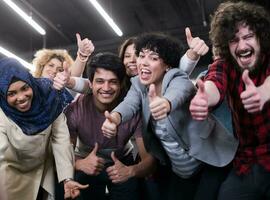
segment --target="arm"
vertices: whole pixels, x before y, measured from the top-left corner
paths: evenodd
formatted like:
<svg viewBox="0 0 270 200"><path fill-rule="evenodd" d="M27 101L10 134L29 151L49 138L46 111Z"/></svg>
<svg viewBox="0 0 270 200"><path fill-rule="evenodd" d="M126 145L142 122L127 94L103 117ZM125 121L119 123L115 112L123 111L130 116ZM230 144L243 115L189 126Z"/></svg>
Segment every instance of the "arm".
<svg viewBox="0 0 270 200"><path fill-rule="evenodd" d="M191 32L189 28L186 28L185 30L187 43L189 47L189 48L185 54L181 57L179 68L185 72L189 75L191 74L199 60L201 55L202 56L204 55L208 52L209 48L205 43L204 40L203 40L198 37L193 38Z"/></svg>
<svg viewBox="0 0 270 200"><path fill-rule="evenodd" d="M94 46L92 43L92 41L87 38L86 38L82 40L81 39L80 35L78 33L76 34L78 49L78 51L76 59L74 63L71 67L71 74L72 76L76 76L80 77L82 74L85 68L86 63L89 57L92 53L94 50Z"/></svg>
<svg viewBox="0 0 270 200"><path fill-rule="evenodd" d="M133 177L144 177L151 174L155 168L156 161L155 160L151 155L147 153L144 146L143 140L141 137L137 138L136 139L136 144L137 144L141 160L138 164L127 166L120 162L115 156L113 152L111 156L114 162L113 166L107 168L107 172L109 176L113 183L122 183Z"/></svg>

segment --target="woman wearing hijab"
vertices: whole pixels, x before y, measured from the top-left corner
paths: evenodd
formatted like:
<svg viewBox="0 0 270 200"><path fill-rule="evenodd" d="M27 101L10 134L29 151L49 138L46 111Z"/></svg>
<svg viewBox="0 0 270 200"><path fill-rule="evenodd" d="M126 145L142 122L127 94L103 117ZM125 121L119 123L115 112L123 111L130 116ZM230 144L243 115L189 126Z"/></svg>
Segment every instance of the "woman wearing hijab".
<svg viewBox="0 0 270 200"><path fill-rule="evenodd" d="M65 189L65 198L74 198L79 195L79 190L86 187L72 180L74 171L73 166L73 149L69 139L69 135L65 117L61 112L67 104L71 102L72 98L66 90L58 91L52 89L52 82L48 79L41 79L33 78L31 74L20 63L13 59L9 58L0 59L0 175L8 200L23 199L31 200L48 199L53 199L54 195L54 167L55 165L59 181L64 181Z"/></svg>

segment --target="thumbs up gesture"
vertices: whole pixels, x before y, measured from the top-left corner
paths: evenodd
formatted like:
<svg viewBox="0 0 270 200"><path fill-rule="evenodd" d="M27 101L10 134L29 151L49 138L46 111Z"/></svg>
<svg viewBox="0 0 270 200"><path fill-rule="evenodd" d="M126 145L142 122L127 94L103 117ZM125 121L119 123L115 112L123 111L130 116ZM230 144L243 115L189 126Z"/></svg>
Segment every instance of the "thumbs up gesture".
<svg viewBox="0 0 270 200"><path fill-rule="evenodd" d="M208 114L208 100L203 81L200 78L197 82L198 89L196 94L191 101L189 109L190 109L191 114L194 119L198 120L202 120L206 119L206 118Z"/></svg>
<svg viewBox="0 0 270 200"><path fill-rule="evenodd" d="M245 109L250 113L254 113L262 110L263 107L267 99L266 95L269 91L264 90L264 85L259 86L261 87L256 87L252 80L250 78L248 72L248 70L245 70L242 75L242 79L245 85L245 91L243 91L240 95L240 97L244 106Z"/></svg>
<svg viewBox="0 0 270 200"><path fill-rule="evenodd" d="M59 72L57 73L53 80L53 87L58 90L60 90L67 86L69 83L71 74L69 66L68 66L66 61L64 61L63 64L63 70L65 71Z"/></svg>
<svg viewBox="0 0 270 200"><path fill-rule="evenodd" d="M91 152L86 158L82 159L78 159L75 164L75 168L78 170L82 171L87 174L90 175L98 175L104 168L105 161L104 159L97 156L96 154L98 150L98 143L95 143L95 147L94 148Z"/></svg>
<svg viewBox="0 0 270 200"><path fill-rule="evenodd" d="M92 42L92 41L87 38L84 38L82 41L80 34L78 33L76 33L76 35L78 50L79 54L84 57L89 57L92 53L93 52L95 47L94 46Z"/></svg>
<svg viewBox="0 0 270 200"><path fill-rule="evenodd" d="M189 47L189 49L187 53L188 57L193 60L197 60L199 57L204 55L208 52L209 48L205 43L204 40L203 40L198 37L193 37L191 32L189 28L187 27L185 30L186 37L187 43Z"/></svg>
<svg viewBox="0 0 270 200"><path fill-rule="evenodd" d="M114 152L112 152L111 155L111 157L114 163L114 165L107 168L106 171L107 172L109 177L112 181L114 183L122 183L126 181L131 177L132 177L132 172L131 167L125 165L120 161L119 161L117 157L116 157Z"/></svg>
<svg viewBox="0 0 270 200"><path fill-rule="evenodd" d="M107 111L106 110L104 114L106 118L101 128L102 131L105 137L111 138L115 136L116 136L117 130L117 128L121 121L121 117L119 113L115 112L110 113Z"/></svg>
<svg viewBox="0 0 270 200"><path fill-rule="evenodd" d="M156 88L154 84L151 84L149 87L148 97L149 99L149 105L150 111L152 115L152 116L155 120L159 120L163 119L167 117L167 113L170 112L171 107L169 102L166 98L162 97L159 97L156 93Z"/></svg>

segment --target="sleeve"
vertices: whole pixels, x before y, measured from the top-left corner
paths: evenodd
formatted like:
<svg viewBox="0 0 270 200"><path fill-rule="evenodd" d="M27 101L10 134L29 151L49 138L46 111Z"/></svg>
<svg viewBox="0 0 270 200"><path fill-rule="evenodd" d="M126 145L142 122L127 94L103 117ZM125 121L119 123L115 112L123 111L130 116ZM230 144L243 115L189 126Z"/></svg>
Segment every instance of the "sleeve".
<svg viewBox="0 0 270 200"><path fill-rule="evenodd" d="M142 137L142 123L141 114L139 111L138 114L132 119L134 122L134 126L133 124L134 129L133 131L135 138Z"/></svg>
<svg viewBox="0 0 270 200"><path fill-rule="evenodd" d="M53 122L52 127L52 136L51 141L52 145L52 149L55 161L58 178L59 181L62 181L68 178L73 178L74 176L74 156L73 147L70 141L70 137L68 129L66 122L66 118L64 114L63 113Z"/></svg>
<svg viewBox="0 0 270 200"><path fill-rule="evenodd" d="M140 84L138 82L138 77L136 77L131 79L132 84L126 96L122 102L113 110L113 112L117 112L121 114L122 120L122 122L125 122L133 118L141 108L141 93L140 88L136 85Z"/></svg>
<svg viewBox="0 0 270 200"><path fill-rule="evenodd" d="M171 77L169 83L166 87L167 87L164 94L162 95L170 102L171 106L171 111L175 110L178 106L180 106L184 104L194 96L196 91L195 87L192 82L188 79L187 75L184 73L179 72L173 77Z"/></svg>
<svg viewBox="0 0 270 200"><path fill-rule="evenodd" d="M219 91L220 95L220 100L218 104L222 102L226 95L228 80L228 65L227 65L222 61L218 60L211 64L205 76L204 81L211 81L215 84Z"/></svg>
<svg viewBox="0 0 270 200"><path fill-rule="evenodd" d="M179 67L180 69L188 74L188 76L192 73L199 60L199 58L196 60L192 60L189 58L188 57L186 52L181 58L179 65Z"/></svg>
<svg viewBox="0 0 270 200"><path fill-rule="evenodd" d="M76 109L76 103L77 101L74 102L68 105L64 111L65 117L66 115L68 129L70 134L70 136L72 140L76 140L77 136L77 124L78 120L77 120L78 118L76 114L77 113L75 107Z"/></svg>
<svg viewBox="0 0 270 200"><path fill-rule="evenodd" d="M0 123L0 163L5 159L4 156L7 149L8 149L9 143L7 136L7 132L6 127L4 122L5 121L1 119ZM1 115L0 117L1 118Z"/></svg>

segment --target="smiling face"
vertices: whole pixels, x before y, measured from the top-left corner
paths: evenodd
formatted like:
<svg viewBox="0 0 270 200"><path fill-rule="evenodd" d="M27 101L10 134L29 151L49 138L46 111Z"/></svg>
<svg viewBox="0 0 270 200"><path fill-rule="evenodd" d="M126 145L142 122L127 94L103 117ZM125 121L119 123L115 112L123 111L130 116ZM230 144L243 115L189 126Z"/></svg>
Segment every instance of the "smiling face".
<svg viewBox="0 0 270 200"><path fill-rule="evenodd" d="M165 73L168 68L168 65L164 63L163 59L160 58L158 53L155 52L147 49L142 49L137 60L138 72L139 77L142 84L147 85L147 86L153 83L154 85L155 83L156 87L160 87Z"/></svg>
<svg viewBox="0 0 270 200"><path fill-rule="evenodd" d="M7 94L7 101L10 106L16 109L21 112L25 112L29 110L31 107L33 96L33 91L31 87L26 83L22 81L17 81L15 82L10 84Z"/></svg>
<svg viewBox="0 0 270 200"><path fill-rule="evenodd" d="M59 72L63 71L63 66L61 61L60 60L56 58L52 58L49 62L44 65L42 72L41 77L46 78L48 78L52 80L56 75Z"/></svg>
<svg viewBox="0 0 270 200"><path fill-rule="evenodd" d="M136 58L134 44L130 44L132 45L127 46L126 50L125 50L123 62L125 66L126 70L126 74L130 77L132 77L138 75L137 67L136 62L137 56Z"/></svg>
<svg viewBox="0 0 270 200"><path fill-rule="evenodd" d="M106 110L111 107L111 105L115 103L116 99L119 97L120 93L120 82L116 75L111 71L103 69L104 68L97 68L94 75L93 80L90 84L91 89L92 89L94 100L94 102L98 109L102 112Z"/></svg>
<svg viewBox="0 0 270 200"><path fill-rule="evenodd" d="M258 40L256 37L255 33L251 30L248 28L250 27L243 24L239 24L238 26L238 30L235 34L235 37L229 42L229 46L230 52L231 54L242 70L247 69L250 71L254 70L260 58L260 45Z"/></svg>

